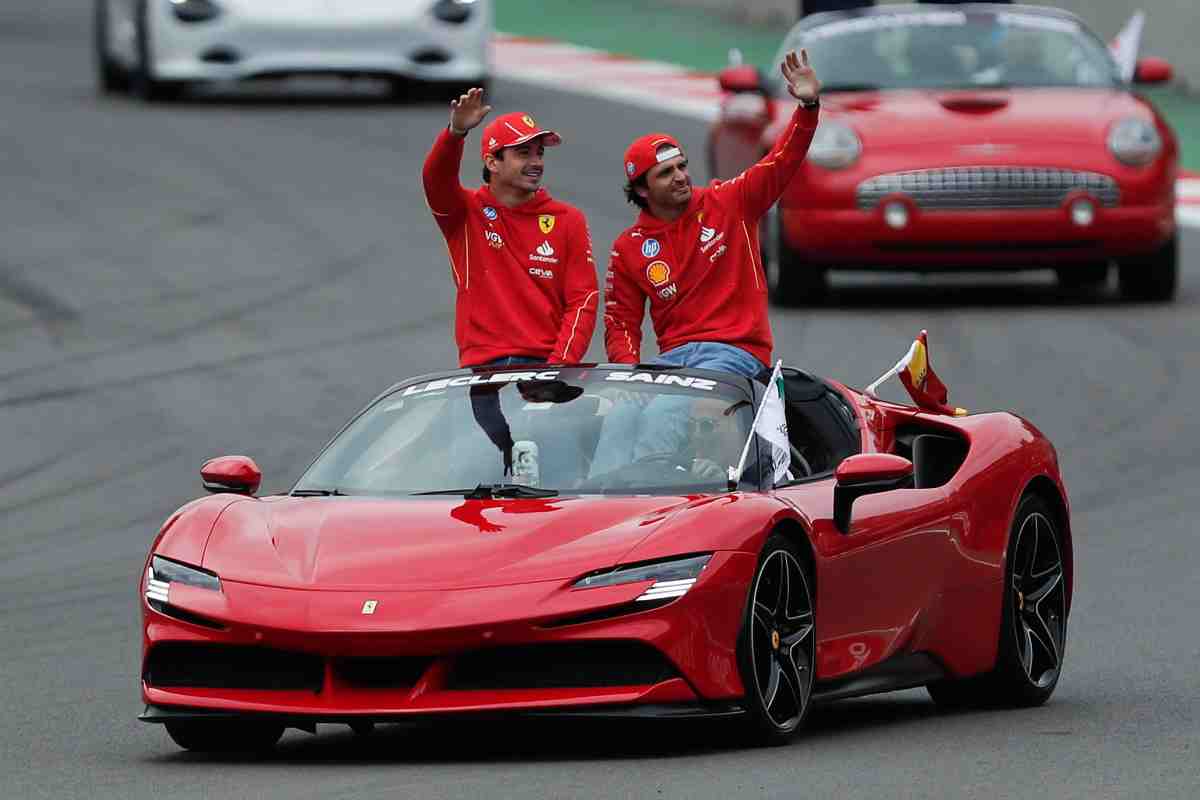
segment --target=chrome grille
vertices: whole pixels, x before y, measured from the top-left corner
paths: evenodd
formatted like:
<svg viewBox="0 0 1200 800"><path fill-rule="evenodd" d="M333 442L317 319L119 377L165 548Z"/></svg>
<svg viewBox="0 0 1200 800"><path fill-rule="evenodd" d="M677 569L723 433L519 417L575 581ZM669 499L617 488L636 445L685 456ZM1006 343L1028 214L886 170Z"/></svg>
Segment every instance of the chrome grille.
<svg viewBox="0 0 1200 800"><path fill-rule="evenodd" d="M1121 198L1114 178L1098 173L1039 167L1004 167L970 166L908 171L877 176L861 183L857 190L857 204L860 209L869 210L876 208L884 196L895 194L905 194L922 209L940 210L1030 209L1059 207L1070 193L1084 190L1105 206L1116 206Z"/></svg>

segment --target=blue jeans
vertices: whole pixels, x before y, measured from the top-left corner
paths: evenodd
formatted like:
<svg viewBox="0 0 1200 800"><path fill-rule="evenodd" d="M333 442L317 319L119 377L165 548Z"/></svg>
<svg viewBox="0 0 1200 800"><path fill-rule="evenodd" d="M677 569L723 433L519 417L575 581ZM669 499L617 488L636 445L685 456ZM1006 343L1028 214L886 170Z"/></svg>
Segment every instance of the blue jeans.
<svg viewBox="0 0 1200 800"><path fill-rule="evenodd" d="M614 408L605 420L590 471L590 476L597 476L627 465L633 461L657 453L680 454L688 439L688 409L692 400L685 395L662 395L651 400L644 408L634 404L625 404ZM766 367L746 351L731 345L713 342L690 342L661 354L651 363L723 371L750 378L756 376Z"/></svg>

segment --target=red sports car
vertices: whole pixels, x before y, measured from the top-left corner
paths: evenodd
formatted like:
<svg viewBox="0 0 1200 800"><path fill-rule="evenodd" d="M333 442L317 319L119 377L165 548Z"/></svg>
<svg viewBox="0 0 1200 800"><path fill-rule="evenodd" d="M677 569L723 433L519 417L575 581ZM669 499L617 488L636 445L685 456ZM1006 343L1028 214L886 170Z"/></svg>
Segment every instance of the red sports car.
<svg viewBox="0 0 1200 800"><path fill-rule="evenodd" d="M1033 425L1006 412L956 416L883 401L791 368L782 372L790 470L779 483L766 439L752 433L767 385L720 372L650 366L589 365L455 371L403 381L380 396L339 432L287 494L256 497L262 474L247 456L215 458L200 470L209 495L175 511L157 533L141 575L143 721L163 724L177 744L191 750L259 750L274 745L284 728L336 722L367 731L375 722L488 712L615 716L737 716L761 742L781 742L798 729L814 702L924 685L938 703L1042 704L1060 675L1072 581L1071 531L1067 499L1053 446ZM637 426L672 414L669 436Z"/></svg>
<svg viewBox="0 0 1200 800"><path fill-rule="evenodd" d="M767 281L773 302L785 305L813 302L823 295L829 270L854 269L913 271L1053 269L1064 286L1085 287L1103 284L1114 261L1123 295L1132 299L1163 301L1175 296L1178 269L1174 195L1178 164L1177 140L1154 106L1122 79L1106 45L1066 11L1028 6L958 5L890 6L810 15L786 36L781 53L804 47L824 84L822 120L805 165L764 222L762 236ZM730 92L709 137L709 167L715 177L733 176L766 152L779 134L793 104L777 77L765 82L754 67L738 65L721 73L722 87ZM1160 83L1171 77L1169 64L1148 57L1138 62L1133 83Z"/></svg>

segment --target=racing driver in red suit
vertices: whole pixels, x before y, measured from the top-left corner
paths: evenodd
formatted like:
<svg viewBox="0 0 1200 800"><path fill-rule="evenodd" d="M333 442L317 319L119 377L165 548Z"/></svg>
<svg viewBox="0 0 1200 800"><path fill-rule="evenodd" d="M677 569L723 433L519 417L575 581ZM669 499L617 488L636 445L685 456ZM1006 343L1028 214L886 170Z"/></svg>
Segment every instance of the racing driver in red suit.
<svg viewBox="0 0 1200 800"><path fill-rule="evenodd" d="M736 178L693 189L686 156L673 136L657 132L636 139L625 152L626 197L642 210L635 224L618 236L613 245L606 281L605 340L609 361L636 364L641 360L641 327L647 298L661 354L654 363L723 370L754 378L769 365L773 346L758 236L759 219L777 200L805 158L818 122L820 84L804 50L788 53L780 67L789 92L799 103L788 126L770 153ZM591 473L596 475L630 459L617 451L633 446L633 459L677 451L686 436L687 416L671 404L675 398L661 397L643 412L607 420Z"/></svg>
<svg viewBox="0 0 1200 800"><path fill-rule="evenodd" d="M541 362L576 363L584 356L593 334L598 303L598 289L586 221L579 209L552 198L542 186L545 148L562 142L555 132L540 127L530 115L518 112L497 117L483 132L481 146L485 184L474 191L463 188L458 177L466 136L491 110L477 87L451 102L450 124L438 136L424 164L423 181L427 202L446 241L457 294L455 332L461 366L500 365Z"/></svg>

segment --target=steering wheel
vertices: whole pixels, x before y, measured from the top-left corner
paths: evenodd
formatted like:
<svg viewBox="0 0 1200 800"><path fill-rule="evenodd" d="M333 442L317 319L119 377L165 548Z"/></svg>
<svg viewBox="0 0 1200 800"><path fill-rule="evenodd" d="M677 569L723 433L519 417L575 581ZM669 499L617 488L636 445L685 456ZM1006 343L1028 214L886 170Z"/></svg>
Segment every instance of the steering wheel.
<svg viewBox="0 0 1200 800"><path fill-rule="evenodd" d="M805 458L795 445L789 442L789 445L792 459L797 462L803 469L803 475L800 477L807 477L814 474L811 467Z"/></svg>

